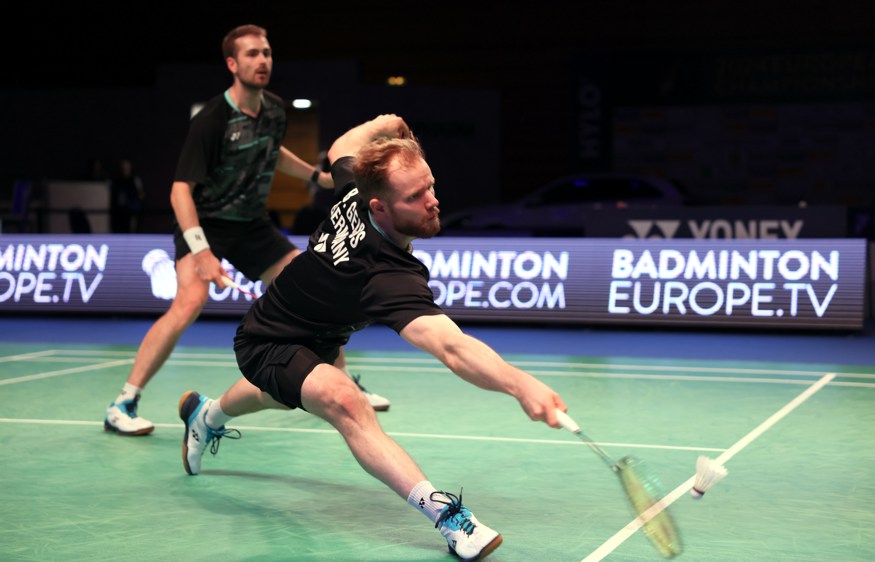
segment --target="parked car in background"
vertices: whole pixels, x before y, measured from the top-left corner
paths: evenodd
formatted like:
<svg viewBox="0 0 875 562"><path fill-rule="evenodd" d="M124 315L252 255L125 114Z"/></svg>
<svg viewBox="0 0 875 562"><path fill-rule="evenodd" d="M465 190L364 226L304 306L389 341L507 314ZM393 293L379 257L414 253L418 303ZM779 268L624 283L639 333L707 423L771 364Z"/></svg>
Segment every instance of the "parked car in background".
<svg viewBox="0 0 875 562"><path fill-rule="evenodd" d="M602 173L604 174L579 174L562 177L548 183L516 202L473 208L450 214L441 218L443 236L586 236L586 215L605 208L614 208L675 206L684 204L684 195L679 185L663 178Z"/></svg>

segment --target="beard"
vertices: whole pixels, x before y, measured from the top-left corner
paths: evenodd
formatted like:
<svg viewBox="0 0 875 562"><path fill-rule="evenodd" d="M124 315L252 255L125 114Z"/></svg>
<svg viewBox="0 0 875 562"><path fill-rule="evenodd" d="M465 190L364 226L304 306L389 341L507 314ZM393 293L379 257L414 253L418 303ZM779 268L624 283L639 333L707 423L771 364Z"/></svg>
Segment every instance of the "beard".
<svg viewBox="0 0 875 562"><path fill-rule="evenodd" d="M437 216L420 223L406 222L396 222L395 229L398 233L421 239L426 239L431 238L440 232L441 227L439 217Z"/></svg>
<svg viewBox="0 0 875 562"><path fill-rule="evenodd" d="M238 75L238 79L241 85L246 89L250 91L256 91L261 90L267 87L270 81L270 74L269 71L266 75L254 73L251 78L244 78Z"/></svg>

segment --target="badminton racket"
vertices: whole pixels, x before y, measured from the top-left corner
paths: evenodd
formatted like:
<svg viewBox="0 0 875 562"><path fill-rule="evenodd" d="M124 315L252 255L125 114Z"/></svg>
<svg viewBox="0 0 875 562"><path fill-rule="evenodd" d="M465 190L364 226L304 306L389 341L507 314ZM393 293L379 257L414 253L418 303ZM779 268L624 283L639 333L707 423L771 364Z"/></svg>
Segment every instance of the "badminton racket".
<svg viewBox="0 0 875 562"><path fill-rule="evenodd" d="M626 456L616 461L582 432L578 424L564 412L556 410L558 420L562 427L575 434L599 456L602 460L619 478L622 486L636 514L642 521L642 527L646 536L664 558L673 558L682 552L681 540L674 522L666 508L646 519L644 515L664 497L665 493L658 478L643 461L633 456Z"/></svg>
<svg viewBox="0 0 875 562"><path fill-rule="evenodd" d="M226 276L221 276L225 286L228 286L253 299L257 299L256 295L244 289L238 284L231 279L230 277Z"/></svg>

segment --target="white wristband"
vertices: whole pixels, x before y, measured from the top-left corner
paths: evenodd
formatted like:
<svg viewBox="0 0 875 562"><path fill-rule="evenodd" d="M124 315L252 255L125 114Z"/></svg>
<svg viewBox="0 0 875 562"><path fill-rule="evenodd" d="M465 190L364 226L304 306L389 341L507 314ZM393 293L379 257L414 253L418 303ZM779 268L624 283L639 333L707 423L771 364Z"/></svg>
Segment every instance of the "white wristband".
<svg viewBox="0 0 875 562"><path fill-rule="evenodd" d="M183 232L183 236L193 255L195 255L202 251L206 250L210 247L207 241L203 229L199 226L188 228Z"/></svg>

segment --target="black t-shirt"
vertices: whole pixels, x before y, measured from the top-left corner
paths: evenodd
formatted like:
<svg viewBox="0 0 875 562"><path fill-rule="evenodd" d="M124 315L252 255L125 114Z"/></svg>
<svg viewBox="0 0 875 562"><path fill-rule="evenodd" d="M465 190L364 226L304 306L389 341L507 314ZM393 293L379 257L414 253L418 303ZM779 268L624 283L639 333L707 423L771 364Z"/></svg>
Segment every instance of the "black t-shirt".
<svg viewBox="0 0 875 562"><path fill-rule="evenodd" d="M383 323L398 332L418 316L442 314L428 285L429 272L426 266L405 249L400 248L386 238L371 224L366 205L353 185L343 199L333 206L329 216L311 236L307 250L292 261L271 284L266 292L252 307L242 321L241 330L253 337L304 344L320 354L345 343L352 333L374 322ZM352 159L347 157L337 161L332 168L335 185L342 188L353 184Z"/></svg>
<svg viewBox="0 0 875 562"><path fill-rule="evenodd" d="M266 215L266 206L279 152L286 130L286 116L283 100L270 92L263 92L261 109L257 118L246 115L237 108L226 92L211 99L193 119L178 163L175 180L194 184L193 196L199 217L210 217L234 220L252 220Z"/></svg>

